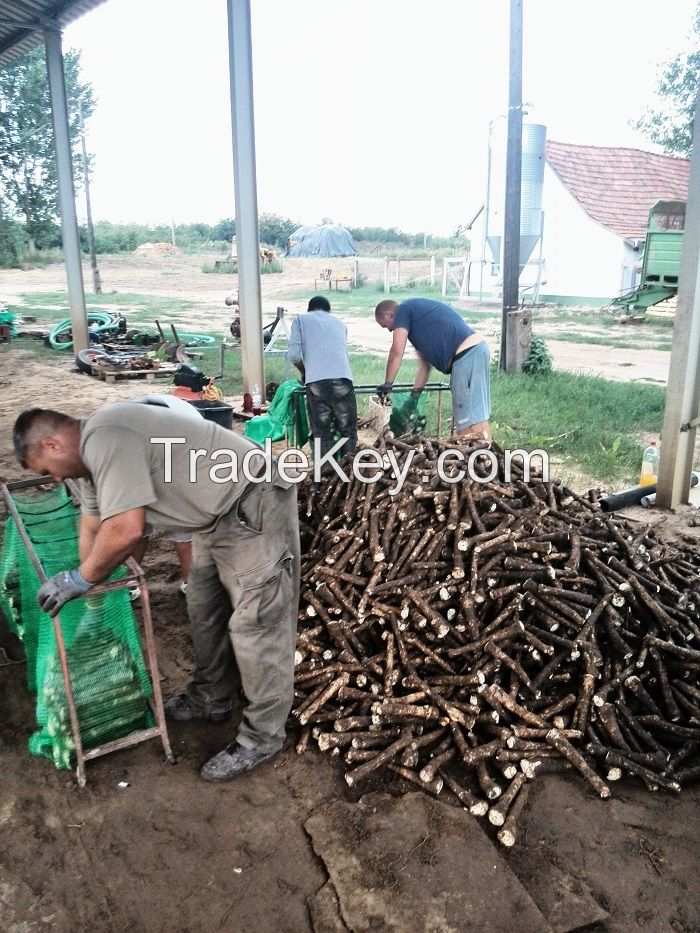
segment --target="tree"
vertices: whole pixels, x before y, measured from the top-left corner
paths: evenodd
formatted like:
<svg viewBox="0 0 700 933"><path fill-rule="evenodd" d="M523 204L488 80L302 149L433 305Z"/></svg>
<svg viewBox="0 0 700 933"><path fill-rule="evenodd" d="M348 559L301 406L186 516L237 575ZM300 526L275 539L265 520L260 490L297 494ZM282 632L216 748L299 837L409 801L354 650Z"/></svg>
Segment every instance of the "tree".
<svg viewBox="0 0 700 933"><path fill-rule="evenodd" d="M30 52L8 65L0 73L0 201L1 217L24 218L27 239L30 251L42 246L55 245L56 225L60 215L49 90L43 46L38 46ZM74 182L77 190L81 184L80 129L79 105L86 119L92 114L95 106L92 87L80 81L80 52L71 50L64 55L64 66L70 135L73 151Z"/></svg>
<svg viewBox="0 0 700 933"><path fill-rule="evenodd" d="M280 247L284 247L288 239L299 225L293 221L276 214L268 213L261 213L259 217L259 236L260 242Z"/></svg>
<svg viewBox="0 0 700 933"><path fill-rule="evenodd" d="M213 233L213 239L218 240L223 240L230 242L236 231L235 218L227 218L219 221L214 228Z"/></svg>
<svg viewBox="0 0 700 933"><path fill-rule="evenodd" d="M692 145L694 110L700 72L700 1L694 16L694 21L689 38L689 49L663 64L657 88L658 106L648 109L635 125L640 130L654 142L663 147L665 153L690 156Z"/></svg>

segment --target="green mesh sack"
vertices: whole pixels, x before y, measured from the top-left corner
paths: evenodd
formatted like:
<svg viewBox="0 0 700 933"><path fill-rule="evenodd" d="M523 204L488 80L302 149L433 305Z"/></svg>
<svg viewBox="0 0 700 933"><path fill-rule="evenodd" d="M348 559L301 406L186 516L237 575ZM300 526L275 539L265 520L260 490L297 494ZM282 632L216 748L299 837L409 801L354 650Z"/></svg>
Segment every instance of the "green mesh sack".
<svg viewBox="0 0 700 933"><path fill-rule="evenodd" d="M127 588L68 602L59 613L82 743L85 751L154 724L148 701L152 691L143 658L136 623ZM63 678L52 619L40 609L36 598L41 581L20 538L13 544L10 530L10 541L4 540L2 555L15 555L20 597L17 630L24 643L28 684L37 692L36 717L40 729L29 739L29 752L52 759L57 767L69 768L75 765L75 751ZM71 497L61 488L33 496L13 497L38 559L48 577L79 564L78 549L79 513ZM110 582L124 578L127 571L121 566L110 576ZM0 592L8 579L13 580L11 572L0 578ZM0 558L0 574L6 568Z"/></svg>
<svg viewBox="0 0 700 933"><path fill-rule="evenodd" d="M18 564L18 548L21 544L18 531L12 518L8 517L4 530L2 546L0 550L0 611L6 619L11 632L21 638L21 603L20 584Z"/></svg>
<svg viewBox="0 0 700 933"><path fill-rule="evenodd" d="M394 391L392 395L392 409L389 424L389 428L395 436L400 436L406 433L422 433L425 428L427 420L426 410L428 393L423 393L417 398L412 397L410 392Z"/></svg>

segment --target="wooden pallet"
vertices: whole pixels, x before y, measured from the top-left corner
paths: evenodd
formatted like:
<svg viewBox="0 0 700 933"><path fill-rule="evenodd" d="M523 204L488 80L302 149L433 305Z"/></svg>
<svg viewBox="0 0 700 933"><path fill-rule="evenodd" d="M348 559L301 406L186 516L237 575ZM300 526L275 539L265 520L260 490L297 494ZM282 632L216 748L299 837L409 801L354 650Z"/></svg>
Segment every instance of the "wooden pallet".
<svg viewBox="0 0 700 933"><path fill-rule="evenodd" d="M167 377L171 376L179 369L179 365L175 364L162 364L158 369L144 370L106 370L102 367L92 366L92 375L101 380L109 383L113 383L118 380L129 379L144 379L149 382L153 382L159 377Z"/></svg>

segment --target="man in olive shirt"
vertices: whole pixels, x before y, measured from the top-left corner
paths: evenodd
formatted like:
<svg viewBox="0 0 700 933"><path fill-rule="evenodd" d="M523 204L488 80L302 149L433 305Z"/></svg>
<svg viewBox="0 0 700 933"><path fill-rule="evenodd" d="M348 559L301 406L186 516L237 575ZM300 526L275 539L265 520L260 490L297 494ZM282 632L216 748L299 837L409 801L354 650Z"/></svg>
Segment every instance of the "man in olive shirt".
<svg viewBox="0 0 700 933"><path fill-rule="evenodd" d="M272 469L262 482L245 479L243 461L250 461L249 475L256 476L262 465L262 451L245 438L202 418L198 422L152 400L143 402L118 402L102 407L82 421L52 410L34 409L21 413L14 426L14 446L21 465L59 480L80 478L83 501L79 543L80 566L53 576L38 591L41 607L54 616L68 600L82 596L90 586L102 581L131 554L141 540L146 522L157 528L175 528L193 533L193 559L187 597L197 667L185 694L166 701L166 713L175 720L205 719L218 722L228 717L238 669L247 702L235 742L207 762L200 773L207 780L227 780L269 758L283 746L285 722L293 699L293 668L299 589L299 536L295 489Z"/></svg>

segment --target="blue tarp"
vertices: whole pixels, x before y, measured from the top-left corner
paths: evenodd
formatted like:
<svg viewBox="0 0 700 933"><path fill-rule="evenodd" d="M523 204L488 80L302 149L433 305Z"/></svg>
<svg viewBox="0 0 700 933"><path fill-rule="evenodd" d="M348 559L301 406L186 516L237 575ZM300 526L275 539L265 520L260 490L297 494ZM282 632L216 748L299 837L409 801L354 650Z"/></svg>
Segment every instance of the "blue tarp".
<svg viewBox="0 0 700 933"><path fill-rule="evenodd" d="M348 230L341 226L329 224L317 227L301 226L289 238L289 256L298 258L311 257L333 257L357 255L357 250L351 235Z"/></svg>

